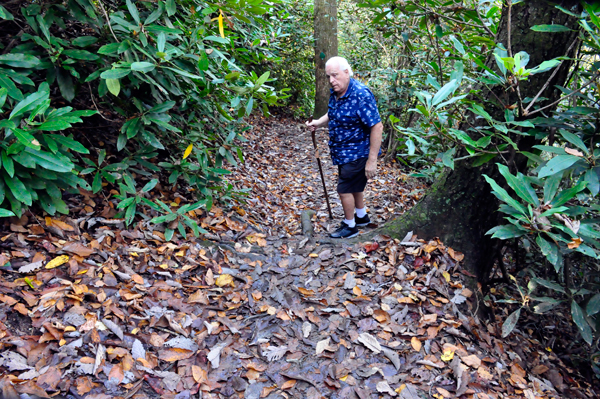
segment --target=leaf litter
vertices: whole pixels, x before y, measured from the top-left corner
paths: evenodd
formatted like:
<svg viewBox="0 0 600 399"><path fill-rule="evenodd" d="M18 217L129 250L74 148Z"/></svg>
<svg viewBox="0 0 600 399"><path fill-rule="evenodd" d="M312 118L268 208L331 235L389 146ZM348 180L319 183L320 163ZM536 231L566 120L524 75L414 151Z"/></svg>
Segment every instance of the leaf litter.
<svg viewBox="0 0 600 399"><path fill-rule="evenodd" d="M286 397L321 398L509 398L596 397L591 387L582 377L527 332L516 327L508 337L502 338L502 317L494 323L478 318L474 293L466 287L461 255L437 240L425 241L410 233L402 241L380 235L365 243L332 242L319 235L310 239L299 236L299 212L306 207L320 210L315 222L320 233L328 227L317 184L309 191L308 180L319 182L312 174L310 180L301 175L311 167L308 152L287 139L286 135L307 136L291 123L276 125L261 121L272 135L258 141L258 131L245 145L254 147L239 183L263 184L265 188L232 208L222 206L192 215L210 234L167 243L161 230L144 222L127 231L120 220L112 219L115 204L85 192L71 200L72 213L82 218L43 219L32 215L10 222L15 227L0 237L0 345L0 381L3 397L68 395L75 398L277 398ZM371 203L380 223L395 215L389 209L393 196L404 197L408 209L414 196L401 194L409 189L398 184L391 168L384 187L373 184ZM288 171L272 175L266 172L278 159ZM156 195L180 195L157 187ZM280 196L282 185L286 183L291 197ZM265 154L261 164L258 150Z"/></svg>

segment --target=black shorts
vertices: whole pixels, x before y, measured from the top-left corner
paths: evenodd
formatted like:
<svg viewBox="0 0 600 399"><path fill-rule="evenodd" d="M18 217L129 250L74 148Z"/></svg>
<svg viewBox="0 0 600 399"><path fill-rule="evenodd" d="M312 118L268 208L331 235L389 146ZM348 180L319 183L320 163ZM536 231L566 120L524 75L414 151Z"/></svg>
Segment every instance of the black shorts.
<svg viewBox="0 0 600 399"><path fill-rule="evenodd" d="M342 194L347 193L354 193L363 192L367 183L367 179L365 173L365 168L368 158L364 157L342 165L338 165L339 179L338 181L337 192Z"/></svg>

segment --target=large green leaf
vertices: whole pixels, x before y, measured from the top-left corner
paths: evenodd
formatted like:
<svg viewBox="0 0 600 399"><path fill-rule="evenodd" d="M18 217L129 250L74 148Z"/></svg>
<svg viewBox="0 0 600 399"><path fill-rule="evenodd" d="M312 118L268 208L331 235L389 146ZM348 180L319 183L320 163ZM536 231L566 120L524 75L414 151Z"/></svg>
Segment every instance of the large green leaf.
<svg viewBox="0 0 600 399"><path fill-rule="evenodd" d="M507 336L513 331L520 316L521 308L519 308L511 314L505 321L502 326L502 336L503 338Z"/></svg>
<svg viewBox="0 0 600 399"><path fill-rule="evenodd" d="M101 73L100 77L104 79L119 79L124 77L128 75L131 71L131 69L110 69L112 70L108 70Z"/></svg>
<svg viewBox="0 0 600 399"><path fill-rule="evenodd" d="M588 302L586 307L586 311L589 316L592 316L599 312L600 312L600 293L594 295Z"/></svg>
<svg viewBox="0 0 600 399"><path fill-rule="evenodd" d="M126 3L128 10L132 17L138 25L139 25L141 21L140 20L139 13L136 7L132 2L131 0L126 0Z"/></svg>
<svg viewBox="0 0 600 399"><path fill-rule="evenodd" d="M71 172L75 165L65 156L60 154L54 154L43 151L37 151L26 148L25 150L35 161L39 165L44 168L57 172Z"/></svg>
<svg viewBox="0 0 600 399"><path fill-rule="evenodd" d="M572 155L558 155L550 160L546 165L541 168L538 174L538 178L542 178L550 176L563 171L567 169L583 158Z"/></svg>
<svg viewBox="0 0 600 399"><path fill-rule="evenodd" d="M35 150L39 150L40 149L40 145L33 135L26 131L18 128L14 128L13 132L19 141L20 142L26 146Z"/></svg>
<svg viewBox="0 0 600 399"><path fill-rule="evenodd" d="M560 191L560 192L551 202L552 207L556 207L560 206L564 204L571 199L575 197L576 194L585 189L587 182L583 181L579 181L574 187L564 190Z"/></svg>
<svg viewBox="0 0 600 399"><path fill-rule="evenodd" d="M593 336L592 331L584 315L583 311L579 305L573 300L571 304L571 313L573 320L577 326L582 336L588 345L592 345L593 340Z"/></svg>
<svg viewBox="0 0 600 399"><path fill-rule="evenodd" d="M32 198L30 193L26 187L20 179L16 176L9 177L5 172L3 175L4 181L10 190L15 199L20 202L31 207L32 203Z"/></svg>
<svg viewBox="0 0 600 399"><path fill-rule="evenodd" d="M9 20L14 20L14 16L9 12L4 7L0 5L0 19Z"/></svg>
<svg viewBox="0 0 600 399"><path fill-rule="evenodd" d="M75 88L73 82L72 76L69 72L62 68L57 68L57 79L59 86L60 92L64 99L70 102L75 98Z"/></svg>
<svg viewBox="0 0 600 399"><path fill-rule="evenodd" d="M492 187L493 192L496 197L505 202L523 215L527 216L529 214L524 207L519 202L515 200L501 187L491 178L487 175L483 175L486 180Z"/></svg>
<svg viewBox="0 0 600 399"><path fill-rule="evenodd" d="M98 60L100 57L97 55L85 50L67 49L69 50L64 50L62 54L66 56L77 60L92 61Z"/></svg>
<svg viewBox="0 0 600 399"><path fill-rule="evenodd" d="M542 252L548 260L554 267L558 273L560 269L559 256L559 247L553 242L546 241L539 233L536 238L536 242L540 248Z"/></svg>
<svg viewBox="0 0 600 399"><path fill-rule="evenodd" d="M71 138L56 134L51 134L47 136L49 136L54 140L69 149L73 151L85 154L89 154L89 150L79 142Z"/></svg>
<svg viewBox="0 0 600 399"><path fill-rule="evenodd" d="M434 106L442 102L443 101L458 88L458 82L454 79L444 85L434 96L432 100L432 106Z"/></svg>
<svg viewBox="0 0 600 399"><path fill-rule="evenodd" d="M11 53L7 54L0 55L0 64L8 65L13 67L26 68L34 68L40 65L40 61L37 57L30 55L19 53Z"/></svg>
<svg viewBox="0 0 600 399"><path fill-rule="evenodd" d="M536 25L531 27L530 29L537 32L567 32L572 30L562 25L554 24L552 25Z"/></svg>
<svg viewBox="0 0 600 399"><path fill-rule="evenodd" d="M539 207L539 200L536 195L535 192L528 182L527 182L522 174L518 177L511 174L507 166L501 164L497 164L500 172L505 178L508 184L515 192L520 198L535 206L535 207Z"/></svg>
<svg viewBox="0 0 600 399"><path fill-rule="evenodd" d="M523 235L527 234L528 230L519 227L512 224L497 226L491 229L485 233L486 235L493 234L491 238L495 238L503 240L519 237L523 236Z"/></svg>
<svg viewBox="0 0 600 399"><path fill-rule="evenodd" d="M135 62L131 64L131 70L136 71L145 72L143 73L149 72L155 69L155 65L153 63L147 62Z"/></svg>

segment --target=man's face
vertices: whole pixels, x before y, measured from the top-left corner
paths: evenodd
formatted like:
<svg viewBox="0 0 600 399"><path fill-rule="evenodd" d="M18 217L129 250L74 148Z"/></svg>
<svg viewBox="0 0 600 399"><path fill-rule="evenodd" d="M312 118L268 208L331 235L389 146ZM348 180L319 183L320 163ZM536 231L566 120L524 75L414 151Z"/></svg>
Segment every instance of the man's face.
<svg viewBox="0 0 600 399"><path fill-rule="evenodd" d="M333 64L326 67L326 74L328 77L330 85L336 94L343 94L348 87L350 79L349 72L348 70L341 70L338 64Z"/></svg>

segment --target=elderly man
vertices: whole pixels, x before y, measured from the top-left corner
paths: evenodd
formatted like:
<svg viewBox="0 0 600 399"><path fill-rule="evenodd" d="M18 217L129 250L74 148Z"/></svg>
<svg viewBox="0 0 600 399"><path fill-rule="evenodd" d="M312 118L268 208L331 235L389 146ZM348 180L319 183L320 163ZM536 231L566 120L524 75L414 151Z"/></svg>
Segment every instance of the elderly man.
<svg viewBox="0 0 600 399"><path fill-rule="evenodd" d="M367 181L376 175L376 164L380 149L383 127L374 95L365 85L351 78L353 73L346 59L339 57L331 57L326 64L326 72L332 89L328 107L328 113L320 118L306 123L311 131L328 123L330 140L329 145L333 164L338 165L339 175L337 190L341 200L345 218L338 229L330 235L334 238L348 238L358 236L358 227L368 226L370 219L366 212L363 194Z"/></svg>

